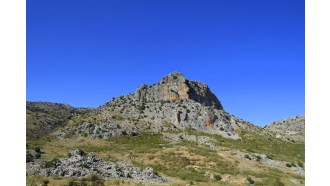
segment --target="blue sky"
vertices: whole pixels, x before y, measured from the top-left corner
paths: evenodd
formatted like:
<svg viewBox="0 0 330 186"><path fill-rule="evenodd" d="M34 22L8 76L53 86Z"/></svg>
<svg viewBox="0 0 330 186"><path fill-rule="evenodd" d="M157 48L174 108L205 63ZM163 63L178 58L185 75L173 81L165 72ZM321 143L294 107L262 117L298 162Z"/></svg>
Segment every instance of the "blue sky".
<svg viewBox="0 0 330 186"><path fill-rule="evenodd" d="M216 0L210 1L192 0L93 0L59 0L53 1L27 0L27 101L46 101L66 103L79 107L97 107L115 97L133 92L141 83L152 84L158 82L162 77L173 71L180 71L189 79L206 83L217 96L227 112L258 125L262 125L291 116L304 115L305 103L305 76L304 1L298 0Z"/></svg>

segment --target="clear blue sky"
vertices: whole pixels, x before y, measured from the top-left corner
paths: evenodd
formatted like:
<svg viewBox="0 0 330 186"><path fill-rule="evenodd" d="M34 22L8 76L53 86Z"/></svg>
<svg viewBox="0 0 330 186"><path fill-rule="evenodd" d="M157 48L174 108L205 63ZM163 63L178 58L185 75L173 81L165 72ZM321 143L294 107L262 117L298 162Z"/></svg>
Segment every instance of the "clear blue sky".
<svg viewBox="0 0 330 186"><path fill-rule="evenodd" d="M304 25L304 1L298 0L184 0L60 0L53 1L36 0L27 0L27 101L46 101L66 103L80 107L97 107L115 97L133 92L141 83L152 84L158 82L162 77L173 71L180 71L189 79L206 83L217 96L227 112L258 125L262 125L291 116L304 115L305 104Z"/></svg>

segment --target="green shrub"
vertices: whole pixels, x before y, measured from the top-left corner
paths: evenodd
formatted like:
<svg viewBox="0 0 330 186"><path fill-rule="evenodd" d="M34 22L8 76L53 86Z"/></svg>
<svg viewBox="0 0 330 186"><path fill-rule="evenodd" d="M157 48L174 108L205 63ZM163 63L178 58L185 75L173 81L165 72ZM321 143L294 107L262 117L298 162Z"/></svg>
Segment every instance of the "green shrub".
<svg viewBox="0 0 330 186"><path fill-rule="evenodd" d="M26 161L27 163L33 161L33 156L31 154L27 154L29 155L26 155Z"/></svg>
<svg viewBox="0 0 330 186"><path fill-rule="evenodd" d="M45 163L44 168L49 168L55 166L57 165L55 164L59 162L59 160L55 158L53 160L47 161Z"/></svg>
<svg viewBox="0 0 330 186"><path fill-rule="evenodd" d="M42 152L40 151L40 147L36 147L34 150L38 153Z"/></svg>
<svg viewBox="0 0 330 186"><path fill-rule="evenodd" d="M48 186L49 182L49 180L48 179L44 179L42 185L43 186Z"/></svg>
<svg viewBox="0 0 330 186"><path fill-rule="evenodd" d="M289 163L286 163L286 167L291 167L293 166Z"/></svg>
<svg viewBox="0 0 330 186"><path fill-rule="evenodd" d="M214 179L218 181L219 181L223 178L219 175L214 175Z"/></svg>
<svg viewBox="0 0 330 186"><path fill-rule="evenodd" d="M39 154L38 152L35 156L36 159L39 159L41 156L40 152Z"/></svg>
<svg viewBox="0 0 330 186"><path fill-rule="evenodd" d="M67 186L79 186L79 184L74 180L70 180Z"/></svg>
<svg viewBox="0 0 330 186"><path fill-rule="evenodd" d="M244 157L246 159L251 160L251 157L250 156L246 154Z"/></svg>
<svg viewBox="0 0 330 186"><path fill-rule="evenodd" d="M256 182L253 180L252 179L249 175L247 178L247 180L249 183L250 184L254 184Z"/></svg>

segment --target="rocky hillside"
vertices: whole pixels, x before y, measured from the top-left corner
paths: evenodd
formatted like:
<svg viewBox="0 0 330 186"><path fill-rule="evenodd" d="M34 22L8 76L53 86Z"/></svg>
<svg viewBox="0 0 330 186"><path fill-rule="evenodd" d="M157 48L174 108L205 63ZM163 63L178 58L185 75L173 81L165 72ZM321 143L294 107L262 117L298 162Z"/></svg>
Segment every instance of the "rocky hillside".
<svg viewBox="0 0 330 186"><path fill-rule="evenodd" d="M303 116L294 116L296 117L292 117L274 122L266 126L265 127L266 130L271 131L275 133L277 138L289 139L290 140L304 142L305 140L305 117Z"/></svg>
<svg viewBox="0 0 330 186"><path fill-rule="evenodd" d="M188 80L181 72L174 72L162 78L157 84L139 86L135 92L115 98L97 108L90 109L76 108L63 104L40 102L27 102L27 185L44 184L49 181L52 185L106 185L141 185L145 184L170 185L243 185L247 184L266 185L304 185L304 142L298 137L304 134L303 125L303 117L292 118L274 123L264 128L253 125L226 112L223 106L207 85L197 81Z"/></svg>
<svg viewBox="0 0 330 186"><path fill-rule="evenodd" d="M237 131L255 127L240 119L233 116L226 112L217 97L213 94L208 86L199 82L186 79L182 73L174 72L165 77L157 83L152 85L141 85L134 93L116 98L101 106L92 113L88 115L73 118L71 122L75 125L69 125L58 135L62 137L66 135L75 136L87 135L92 137L106 138L123 134L134 134L148 131L151 132L159 132L173 130L195 130L213 134L217 134L227 138L236 139L241 139Z"/></svg>
<svg viewBox="0 0 330 186"><path fill-rule="evenodd" d="M48 134L56 129L61 126L64 126L69 119L76 115L81 114L89 113L89 109L80 108L78 109L66 104L55 103L45 102L26 102L26 120L27 138L38 138Z"/></svg>

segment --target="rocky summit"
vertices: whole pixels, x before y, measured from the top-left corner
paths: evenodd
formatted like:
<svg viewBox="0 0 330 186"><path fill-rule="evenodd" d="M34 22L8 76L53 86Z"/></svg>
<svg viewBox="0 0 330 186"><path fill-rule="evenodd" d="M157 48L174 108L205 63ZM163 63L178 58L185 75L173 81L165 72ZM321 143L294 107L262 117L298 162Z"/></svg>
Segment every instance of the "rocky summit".
<svg viewBox="0 0 330 186"><path fill-rule="evenodd" d="M223 109L223 108L220 102L217 98L211 91L207 85L196 81L191 81L185 78L182 73L178 72L173 72L162 79L159 83L149 86L144 84L139 87L135 93L135 99L140 102L156 103L159 102L171 102L173 103L181 101L194 101L204 106L209 106L215 109Z"/></svg>
<svg viewBox="0 0 330 186"><path fill-rule="evenodd" d="M133 122L140 123L137 128L142 127L142 130L150 130L156 132L180 129L191 129L214 134L218 134L228 138L239 139L239 134L235 133L235 128L244 127L244 121L231 115L226 112L217 97L213 94L208 86L199 82L186 79L182 73L178 72L174 72L161 79L158 83L151 85L142 85L137 89L135 93L119 97L112 100L99 108L99 116L108 119L119 117L128 124ZM132 129L137 126L130 125Z"/></svg>
<svg viewBox="0 0 330 186"><path fill-rule="evenodd" d="M137 85L137 89L130 94L119 96L96 108L75 108L65 104L42 102L27 102L26 139L26 159L27 185L94 185L229 185L233 186L250 184L261 185L304 185L305 168L304 139L304 117L298 116L275 122L264 127L260 127L228 113L216 96L206 84L188 79L180 72L172 72L151 85Z"/></svg>

